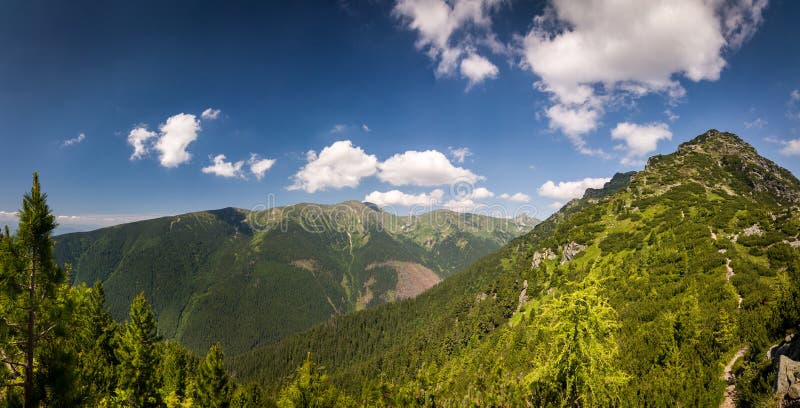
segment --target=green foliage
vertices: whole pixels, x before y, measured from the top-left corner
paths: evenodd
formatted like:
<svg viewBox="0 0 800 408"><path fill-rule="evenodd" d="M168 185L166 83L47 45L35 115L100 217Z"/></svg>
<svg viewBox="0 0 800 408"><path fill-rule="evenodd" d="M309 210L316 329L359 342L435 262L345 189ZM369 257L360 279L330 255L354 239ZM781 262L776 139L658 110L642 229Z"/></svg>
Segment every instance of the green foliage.
<svg viewBox="0 0 800 408"><path fill-rule="evenodd" d="M229 406L232 390L232 386L231 381L224 367L224 356L222 348L218 343L214 343L209 350L208 353L198 369L192 391L193 402L199 407L218 408L225 408Z"/></svg>
<svg viewBox="0 0 800 408"><path fill-rule="evenodd" d="M162 379L158 369L161 358L159 345L160 338L157 333L155 316L145 298L144 293L140 293L134 300L131 306L129 317L119 338L119 347L116 353L121 363L118 379L118 393L123 396L127 404L133 407L158 407L163 399L159 392L162 383Z"/></svg>
<svg viewBox="0 0 800 408"><path fill-rule="evenodd" d="M615 311L599 293L599 285L594 281L585 281L583 287L563 295L548 298L541 306L541 312L536 318L537 335L534 368L525 380L530 382L536 405L581 406L610 406L618 404L620 390L629 378L618 368L617 361L619 356L616 334L620 326Z"/></svg>
<svg viewBox="0 0 800 408"><path fill-rule="evenodd" d="M343 407L355 405L352 401L330 384L329 379L323 368L316 365L313 361L311 353L308 353L306 359L296 372L295 376L287 386L281 390L277 403L278 408L326 408Z"/></svg>

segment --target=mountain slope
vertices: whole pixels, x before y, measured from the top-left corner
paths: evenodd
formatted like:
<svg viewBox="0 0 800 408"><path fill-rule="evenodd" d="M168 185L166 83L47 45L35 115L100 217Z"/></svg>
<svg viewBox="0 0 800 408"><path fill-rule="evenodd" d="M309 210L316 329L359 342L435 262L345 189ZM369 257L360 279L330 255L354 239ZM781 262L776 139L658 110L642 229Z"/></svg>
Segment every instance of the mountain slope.
<svg viewBox="0 0 800 408"><path fill-rule="evenodd" d="M587 192L583 199L573 201L528 233L417 298L342 317L234 359L237 375L276 387L302 360L308 350L313 352L338 384L358 395L364 388L382 389L398 401L435 401L439 406L506 405L528 399L533 405L714 406L721 402L725 391L723 367L743 345L749 346L745 366L761 364L766 347L786 329L798 324L800 313L793 301L800 293L800 183L792 174L764 158L736 135L712 130L684 144L673 154L651 158L643 172L617 175L604 189ZM766 392L755 370L745 369L739 386L742 400Z"/></svg>
<svg viewBox="0 0 800 408"><path fill-rule="evenodd" d="M513 221L447 211L437 211L414 217L396 216L355 201L330 206L303 204L257 212L228 208L131 223L85 233L66 234L56 238L56 257L59 263L72 262L74 283L101 281L105 284L109 308L116 319L123 319L133 296L144 290L158 315L159 329L166 337L174 338L196 351L205 350L213 341L220 341L232 355L259 344L272 342L336 315L403 298L413 297L449 275L533 227Z"/></svg>

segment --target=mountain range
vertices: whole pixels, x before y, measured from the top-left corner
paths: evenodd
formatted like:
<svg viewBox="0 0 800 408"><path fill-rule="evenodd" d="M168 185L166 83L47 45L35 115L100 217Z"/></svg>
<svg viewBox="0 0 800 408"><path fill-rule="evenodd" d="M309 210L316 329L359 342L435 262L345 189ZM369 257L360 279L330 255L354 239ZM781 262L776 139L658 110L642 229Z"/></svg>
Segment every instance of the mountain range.
<svg viewBox="0 0 800 408"><path fill-rule="evenodd" d="M800 180L761 155L735 134L711 130L683 144L674 153L650 158L643 171L616 175L604 188L587 191L583 198L572 201L535 228L415 298L335 317L303 332L234 357L231 368L241 381L255 381L277 391L311 352L339 387L354 395L381 400L389 405L464 406L512 406L524 400L535 406L715 406L735 400L743 407L771 403L775 373L772 362L765 359L768 348L800 325L800 199Z"/></svg>
<svg viewBox="0 0 800 408"><path fill-rule="evenodd" d="M218 340L230 354L244 352L258 345L273 342L335 316L397 300L415 296L514 238L530 230L539 221L526 216L509 219L439 210L417 215L399 216L384 211L370 203L350 201L334 205L300 204L257 211L228 208L135 222L88 232L65 234L56 237L55 256L58 263L72 263L72 279L75 284L101 282L105 285L108 305L115 319L125 319L131 301L138 293L144 292L158 316L159 330L164 336L177 340L196 352L201 352Z"/></svg>

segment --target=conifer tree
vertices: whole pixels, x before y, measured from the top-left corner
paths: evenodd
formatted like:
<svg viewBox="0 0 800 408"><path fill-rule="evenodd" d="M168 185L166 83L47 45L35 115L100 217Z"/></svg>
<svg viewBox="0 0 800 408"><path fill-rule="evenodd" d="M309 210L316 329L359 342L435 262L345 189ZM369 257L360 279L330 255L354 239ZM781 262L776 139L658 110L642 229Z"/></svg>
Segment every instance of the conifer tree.
<svg viewBox="0 0 800 408"><path fill-rule="evenodd" d="M78 360L82 392L87 403L96 405L102 398L113 393L116 383L116 377L115 373L118 362L116 354L116 344L117 326L105 306L105 291L102 283L98 281L88 292L83 311L84 317L80 338L83 348L80 352Z"/></svg>
<svg viewBox="0 0 800 408"><path fill-rule="evenodd" d="M229 406L231 397L232 385L229 377L224 367L224 353L221 346L215 342L210 348L203 362L201 362L196 378L193 395L193 401L197 406L205 408L208 407L225 408Z"/></svg>
<svg viewBox="0 0 800 408"><path fill-rule="evenodd" d="M120 366L117 391L131 407L152 407L159 406L161 402L159 390L161 386L161 380L158 369L160 365L160 338L157 333L155 317L142 292L133 301L128 319L123 332L119 339L119 346L117 350Z"/></svg>
<svg viewBox="0 0 800 408"><path fill-rule="evenodd" d="M26 408L37 406L44 394L36 389L37 377L42 360L40 356L42 344L57 333L58 290L65 280L65 272L54 263L52 233L58 224L47 203L47 195L41 191L37 173L34 172L32 190L23 197L22 208L19 213L19 225L16 235L12 237L7 231L3 234L0 258L0 281L2 285L2 297L0 301L0 332L5 334L0 342L0 356L8 372L6 386L23 388L23 403Z"/></svg>

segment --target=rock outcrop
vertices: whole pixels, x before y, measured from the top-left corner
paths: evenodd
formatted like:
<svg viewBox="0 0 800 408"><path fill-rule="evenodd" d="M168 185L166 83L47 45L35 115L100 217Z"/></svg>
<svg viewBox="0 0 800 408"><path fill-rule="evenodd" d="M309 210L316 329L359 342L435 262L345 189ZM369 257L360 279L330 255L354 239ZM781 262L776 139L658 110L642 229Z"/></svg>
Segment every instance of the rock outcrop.
<svg viewBox="0 0 800 408"><path fill-rule="evenodd" d="M556 254L550 249L548 248L541 252L537 251L533 255L531 266L532 268L536 268L545 260L552 260L556 258Z"/></svg>
<svg viewBox="0 0 800 408"><path fill-rule="evenodd" d="M562 258L560 264L563 264L571 260L580 253L586 249L586 246L577 243L573 241L563 246L562 254Z"/></svg>

